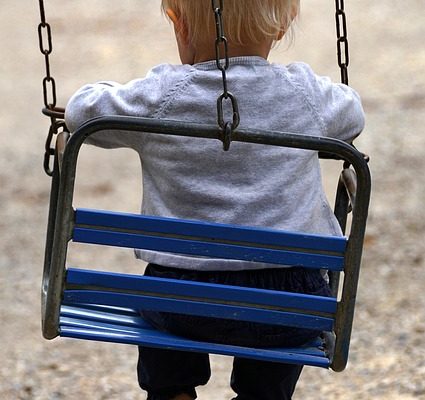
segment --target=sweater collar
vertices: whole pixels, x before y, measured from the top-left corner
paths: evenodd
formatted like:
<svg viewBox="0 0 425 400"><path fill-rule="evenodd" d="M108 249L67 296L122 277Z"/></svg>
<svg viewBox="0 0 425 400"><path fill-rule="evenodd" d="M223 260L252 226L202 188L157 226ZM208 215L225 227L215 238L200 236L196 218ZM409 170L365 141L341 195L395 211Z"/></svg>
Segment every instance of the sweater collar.
<svg viewBox="0 0 425 400"><path fill-rule="evenodd" d="M233 57L229 58L229 65L256 65L265 66L270 65L267 60L259 56L241 56L239 57ZM195 68L201 70L212 70L217 69L216 60L211 60L203 62L192 65Z"/></svg>

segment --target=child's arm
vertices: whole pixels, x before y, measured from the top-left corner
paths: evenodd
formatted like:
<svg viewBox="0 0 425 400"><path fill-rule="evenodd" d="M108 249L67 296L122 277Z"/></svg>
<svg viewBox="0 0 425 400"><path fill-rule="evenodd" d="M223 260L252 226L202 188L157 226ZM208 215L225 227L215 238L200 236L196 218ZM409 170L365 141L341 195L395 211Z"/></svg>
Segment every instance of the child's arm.
<svg viewBox="0 0 425 400"><path fill-rule="evenodd" d="M97 82L99 83L85 85L73 95L66 106L65 117L66 124L70 132L74 132L83 124L89 120L100 116L125 115L134 110L129 110L126 98L122 98L121 92L124 86L114 82ZM97 135L96 133L87 139L87 143L106 148L129 147L135 147L134 135L127 133L108 132Z"/></svg>
<svg viewBox="0 0 425 400"><path fill-rule="evenodd" d="M125 84L107 81L83 86L70 99L66 107L65 120L69 129L72 133L85 122L95 117L120 115L125 116L148 117L159 118L166 101L180 79L185 78L186 74L182 72L176 79L173 66L163 64L152 69L145 78L133 80ZM91 136L88 142L95 145L108 148L121 147L137 147L141 145L141 136L123 132L109 132L105 134Z"/></svg>
<svg viewBox="0 0 425 400"><path fill-rule="evenodd" d="M301 63L296 63L289 67L295 69L294 74L296 73L298 77L293 83L298 86L298 89L304 92L305 98L322 127L322 131L323 136L331 137L351 142L360 134L364 127L365 123L365 117L360 98L356 91L344 84L334 83L327 77L317 76L308 65Z"/></svg>
<svg viewBox="0 0 425 400"><path fill-rule="evenodd" d="M115 105L111 104L107 99L111 97L111 92L120 85L114 82L99 82L94 84L88 84L79 89L70 99L66 107L65 118L68 129L73 132L79 128L82 124L91 119L103 115L116 113L111 111L111 107L115 109Z"/></svg>

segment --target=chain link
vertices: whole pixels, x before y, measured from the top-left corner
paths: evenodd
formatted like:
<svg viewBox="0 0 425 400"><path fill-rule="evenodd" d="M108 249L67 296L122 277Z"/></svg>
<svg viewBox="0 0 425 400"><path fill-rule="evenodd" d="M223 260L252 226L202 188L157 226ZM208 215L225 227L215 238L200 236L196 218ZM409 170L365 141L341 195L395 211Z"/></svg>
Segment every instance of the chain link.
<svg viewBox="0 0 425 400"><path fill-rule="evenodd" d="M52 33L50 25L46 21L44 4L44 0L39 0L40 18L40 22L38 26L38 33L39 47L40 51L44 57L46 74L42 81L43 97L44 105L43 114L47 115L50 119L50 125L45 144L45 149L43 165L45 171L47 175L52 176L53 171L50 165L51 163L51 159L55 153L55 149L52 145L53 137L59 133L59 131L68 132L65 124L63 120L64 116L64 109L57 107L56 84L55 79L51 76L50 63L50 55L53 51L52 38Z"/></svg>
<svg viewBox="0 0 425 400"><path fill-rule="evenodd" d="M44 57L45 61L45 65L46 75L43 80L43 92L44 106L49 109L55 108L56 104L56 84L54 79L51 75L50 70L50 61L49 57L52 52L53 48L52 43L52 34L50 25L46 22L44 6L44 0L39 0L40 14L41 21L38 26L38 30L39 46L40 50Z"/></svg>
<svg viewBox="0 0 425 400"><path fill-rule="evenodd" d="M52 157L55 155L55 149L52 145L54 135L57 135L62 132L69 133L64 121L59 121L55 120L50 124L49 130L45 144L45 151L44 155L43 166L45 171L48 176L52 176L53 170L50 165Z"/></svg>
<svg viewBox="0 0 425 400"><path fill-rule="evenodd" d="M349 55L349 48L347 34L347 29L346 16L344 8L344 0L335 0L336 10L335 16L336 22L337 44L337 52L338 64L340 68L341 72L341 82L348 85L348 77Z"/></svg>
<svg viewBox="0 0 425 400"><path fill-rule="evenodd" d="M341 72L341 83L348 85L349 83L348 77L349 55L349 46L347 36L347 26L345 10L344 5L344 0L335 0L336 8L336 12L335 16L336 20L337 46L337 52L338 64L340 68ZM366 154L362 154L366 162L369 162L369 156ZM348 169L351 165L346 161L344 164L344 169Z"/></svg>
<svg viewBox="0 0 425 400"><path fill-rule="evenodd" d="M236 98L232 93L228 91L227 76L227 70L229 67L229 61L228 42L225 35L223 19L224 0L212 0L212 8L215 16L216 36L215 42L216 62L217 68L222 74L223 93L217 98L217 118L218 124L222 130L223 149L226 151L229 149L231 140L232 132L238 127L240 120L238 102ZM230 100L232 110L232 121L224 121L224 102Z"/></svg>

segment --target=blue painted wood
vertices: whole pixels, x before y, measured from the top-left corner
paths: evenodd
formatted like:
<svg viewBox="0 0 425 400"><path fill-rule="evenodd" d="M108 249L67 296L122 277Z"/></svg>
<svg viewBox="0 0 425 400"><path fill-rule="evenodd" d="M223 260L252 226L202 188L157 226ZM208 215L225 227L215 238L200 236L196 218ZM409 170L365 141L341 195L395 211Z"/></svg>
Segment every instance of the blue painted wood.
<svg viewBox="0 0 425 400"><path fill-rule="evenodd" d="M67 304L77 304L81 303L109 305L123 307L185 314L206 316L220 318L255 322L267 324L289 326L312 329L320 331L332 331L334 322L332 318L290 312L260 309L252 307L223 304L215 304L204 302L197 302L190 300L186 300L160 297L153 295L138 295L123 293L118 293L90 290L64 290L63 301Z"/></svg>
<svg viewBox="0 0 425 400"><path fill-rule="evenodd" d="M61 337L68 337L80 339L127 344L146 346L185 351L209 353L249 358L273 362L300 364L325 368L329 368L329 360L325 357L312 356L308 354L296 353L291 352L285 349L269 348L260 349L234 346L204 342L199 342L186 339L178 338L163 332L153 331L141 332L137 335L133 334L106 332L101 330L97 330L69 327L64 326L60 330Z"/></svg>
<svg viewBox="0 0 425 400"><path fill-rule="evenodd" d="M122 326L119 312L111 311L108 322L100 322L89 318L92 313L96 314L96 311L82 305L78 307L63 306L60 319L60 336L80 339L140 345L178 350L210 353L252 358L265 361L301 364L329 368L329 360L321 347L321 342L317 340L304 346L295 348L249 348L237 346L195 341L172 335L168 333L156 331L144 322L137 324L133 327ZM73 318L65 316L72 308ZM100 314L105 314L103 309ZM116 317L118 322L113 322Z"/></svg>
<svg viewBox="0 0 425 400"><path fill-rule="evenodd" d="M343 237L328 236L287 232L273 229L248 227L244 226L214 223L198 221L148 216L144 215L85 209L77 209L75 213L75 224L80 225L87 225L148 232L182 236L195 237L220 241L224 240L229 241L244 242L269 246L281 246L312 250L328 251L343 254L346 248L347 239Z"/></svg>
<svg viewBox="0 0 425 400"><path fill-rule="evenodd" d="M327 297L252 288L220 285L191 281L186 281L116 273L68 268L67 273L67 285L88 286L125 290L135 290L153 293L160 295L192 297L196 299L220 300L224 302L238 302L273 307L282 307L297 310L306 310L313 312L335 314L337 307L337 299Z"/></svg>
<svg viewBox="0 0 425 400"><path fill-rule="evenodd" d="M96 331L113 334L118 334L133 335L136 337L143 333L149 332L149 335L155 335L155 329L148 324L137 328L128 327L117 324L96 322L83 319L63 317L61 315L60 324L62 331L67 328L75 328ZM304 354L319 357L323 357L324 353L322 349L322 341L318 338L303 346L297 347L285 348L285 351L289 351L294 354Z"/></svg>
<svg viewBox="0 0 425 400"><path fill-rule="evenodd" d="M64 317L60 317L60 322L61 328L67 327L88 329L113 333L123 333L131 335L132 334L136 335L139 334L141 329L146 329L146 327L142 327L138 326L133 327L125 325L117 324L106 323L87 319L88 320L83 320L76 318Z"/></svg>
<svg viewBox="0 0 425 400"><path fill-rule="evenodd" d="M136 310L132 309L112 307L101 305L84 304L83 303L71 305L65 304L61 305L61 310L60 312L61 318L67 318L70 320L80 320L97 322L106 324L111 323L125 327L139 327L145 329L153 329L141 316Z"/></svg>
<svg viewBox="0 0 425 400"><path fill-rule="evenodd" d="M115 330L125 330L129 332L138 332L142 329L147 330L155 330L155 328L145 321L137 311L138 310L96 305L83 304L79 304L75 306L61 305L60 322L61 326L76 327L86 327L93 326L94 329ZM296 353L306 353L319 356L323 355L323 342L321 338L317 337L305 345L298 347L291 348L291 352Z"/></svg>
<svg viewBox="0 0 425 400"><path fill-rule="evenodd" d="M128 310L123 308L120 311L118 308L110 307L102 305L82 304L68 305L64 303L61 307L61 316L71 319L82 319L102 323L113 323L118 324L121 326L146 328L147 323L133 310L129 309Z"/></svg>
<svg viewBox="0 0 425 400"><path fill-rule="evenodd" d="M75 242L131 248L135 248L185 254L203 256L214 258L233 259L284 265L300 266L319 269L325 268L334 271L343 271L344 258L340 256L335 256L262 248L207 242L152 236L144 234L132 234L120 232L75 227L73 234L73 239Z"/></svg>
<svg viewBox="0 0 425 400"><path fill-rule="evenodd" d="M292 349L257 349L193 341L156 331L141 318L134 309L140 309L224 318L313 329L320 331L332 331L337 305L336 299L266 290L170 280L139 276L69 269L67 273L67 285L73 290L65 290L61 315L60 332L62 336L93 340L142 345L188 351L203 352L245 357L270 361L302 364L328 368L330 363L320 344ZM73 240L77 242L161 251L217 258L233 259L343 271L347 238L300 234L267 229L245 227L93 210L77 209L73 236Z"/></svg>

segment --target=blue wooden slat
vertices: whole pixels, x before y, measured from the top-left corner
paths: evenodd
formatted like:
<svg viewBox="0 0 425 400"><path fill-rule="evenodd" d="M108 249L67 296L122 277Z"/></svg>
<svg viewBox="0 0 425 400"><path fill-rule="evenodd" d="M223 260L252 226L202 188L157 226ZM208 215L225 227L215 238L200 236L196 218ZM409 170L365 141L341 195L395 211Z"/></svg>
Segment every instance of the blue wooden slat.
<svg viewBox="0 0 425 400"><path fill-rule="evenodd" d="M140 234L132 234L112 231L108 231L82 228L74 228L73 239L75 242L122 247L143 249L210 257L212 258L233 259L284 265L302 266L310 268L323 268L335 271L343 271L344 258L339 256L332 256L321 254L314 254L280 250L233 245L217 243L195 241L172 238L157 237Z"/></svg>
<svg viewBox="0 0 425 400"><path fill-rule="evenodd" d="M334 320L330 318L290 312L284 312L232 305L203 303L186 300L140 295L97 291L77 290L65 290L64 295L64 302L71 305L73 304L86 303L110 305L140 309L204 316L236 320L249 321L267 324L289 326L312 329L320 331L332 331Z"/></svg>
<svg viewBox="0 0 425 400"><path fill-rule="evenodd" d="M134 328L117 324L106 323L82 319L65 317L61 316L60 319L60 324L61 332L67 329L83 329L89 331L95 331L102 332L105 334L133 336L136 338L149 331L149 335L155 335L155 330L147 324L142 327ZM291 347L289 352L296 354L307 354L319 357L323 356L323 351L318 346L321 346L321 342L317 345L317 339L313 343L302 347ZM316 343L316 347L312 346ZM289 349L285 348L286 352Z"/></svg>
<svg viewBox="0 0 425 400"><path fill-rule="evenodd" d="M248 348L237 346L200 342L175 336L167 333L157 331L144 321L135 310L115 307L109 307L84 304L80 304L73 306L61 306L60 329L60 336L89 340L140 345L179 350L210 353L253 358L265 361L292 363L328 368L330 363L324 351L321 347L321 340L317 339L303 346L292 348ZM130 326L125 323L130 316L132 320Z"/></svg>
<svg viewBox="0 0 425 400"><path fill-rule="evenodd" d="M288 232L265 228L203 222L141 215L97 210L77 209L75 215L75 224L83 225L99 226L120 229L138 230L158 233L189 236L194 238L199 237L215 240L226 240L273 246L281 246L342 253L345 251L347 239L342 237L307 234Z"/></svg>
<svg viewBox="0 0 425 400"><path fill-rule="evenodd" d="M61 316L72 319L78 318L101 323L115 323L121 326L136 327L146 328L146 324L140 316L136 314L134 310L118 311L118 309L101 305L83 304L71 305L63 304L61 307Z"/></svg>
<svg viewBox="0 0 425 400"><path fill-rule="evenodd" d="M98 321L73 318L62 316L60 318L60 327L62 328L66 327L81 328L102 331L114 333L124 333L129 335L133 334L136 335L144 328L138 327L133 327L125 325L116 325L102 322Z"/></svg>
<svg viewBox="0 0 425 400"><path fill-rule="evenodd" d="M67 283L73 285L92 286L125 290L136 290L159 294L192 297L202 299L221 300L227 302L244 302L254 304L320 312L334 314L337 307L337 302L335 298L325 297L260 289L225 285L217 285L192 281L188 282L179 280L106 272L68 268L66 277Z"/></svg>
<svg viewBox="0 0 425 400"><path fill-rule="evenodd" d="M311 355L308 352L304 353L302 351L292 352L290 348L267 348L261 349L219 344L204 342L199 342L174 336L166 333L152 330L141 330L138 334L128 333L113 332L100 329L88 329L65 326L60 328L60 336L89 340L119 343L138 345L185 351L200 352L242 357L266 361L299 364L328 368L330 364L325 355L321 356Z"/></svg>
<svg viewBox="0 0 425 400"><path fill-rule="evenodd" d="M83 319L65 317L61 316L60 319L60 326L62 331L67 328L75 328L114 334L123 334L136 337L147 332L151 335L155 335L155 329L150 326L151 325L146 324L141 327L135 328L124 326L118 324L97 322ZM294 354L303 354L320 357L324 356L324 352L322 349L322 341L318 338L305 345L298 347L284 348L285 351L288 351Z"/></svg>
<svg viewBox="0 0 425 400"><path fill-rule="evenodd" d="M62 306L60 314L60 327L69 327L82 328L96 330L113 331L117 332L122 331L129 334L134 333L139 333L143 330L156 330L151 325L146 322L136 310L126 309L124 312L116 308L110 307L108 312L104 311L106 307L102 306L95 306L86 304L82 304L77 306ZM299 347L290 348L291 353L301 353L319 356L323 356L323 342L321 338L317 337L306 344ZM132 319L132 323L127 325L126 321L130 313Z"/></svg>

